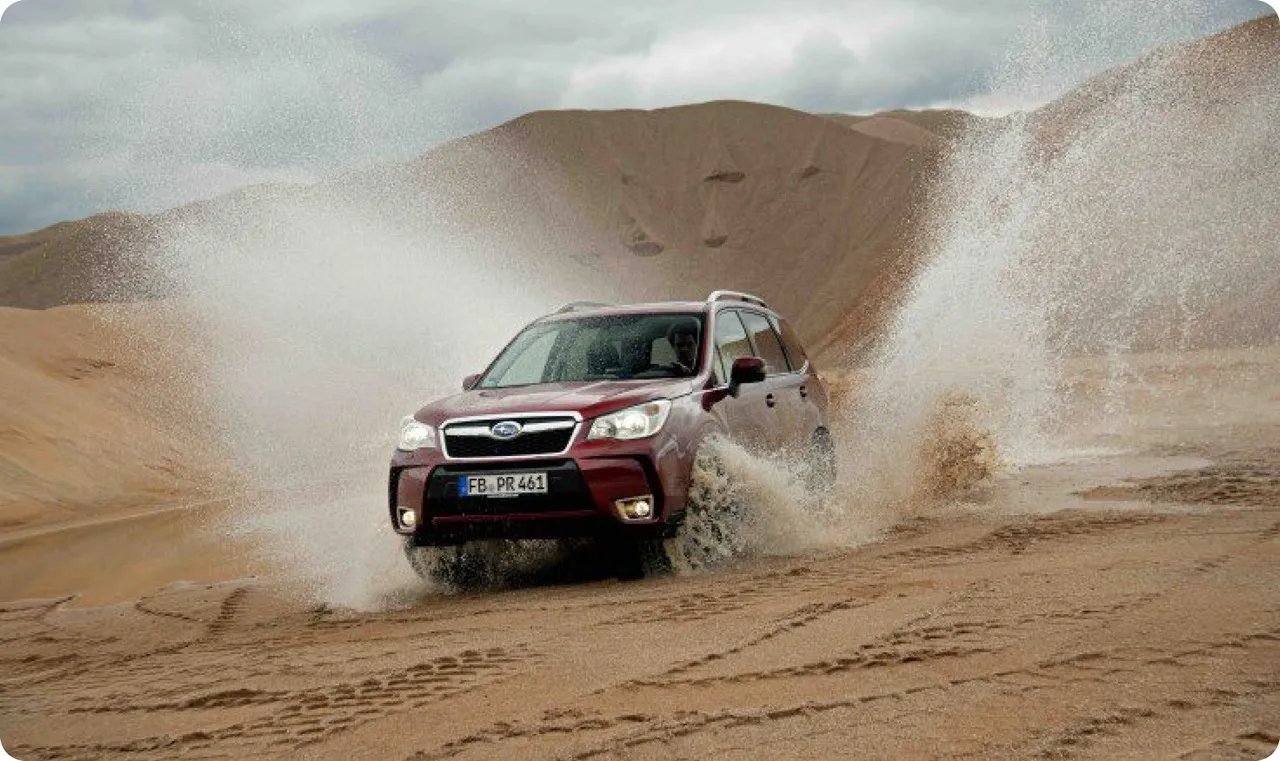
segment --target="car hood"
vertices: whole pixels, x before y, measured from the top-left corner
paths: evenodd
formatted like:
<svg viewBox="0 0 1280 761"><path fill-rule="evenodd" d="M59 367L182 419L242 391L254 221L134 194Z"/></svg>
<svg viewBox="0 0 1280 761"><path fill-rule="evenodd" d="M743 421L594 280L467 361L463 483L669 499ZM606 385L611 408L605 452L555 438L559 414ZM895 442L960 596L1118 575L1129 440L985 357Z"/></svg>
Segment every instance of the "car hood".
<svg viewBox="0 0 1280 761"><path fill-rule="evenodd" d="M522 413L577 412L587 419L655 399L676 397L691 393L695 384L690 378L642 382L630 381L600 381L557 383L497 389L475 389L441 399L424 406L414 415L418 420L437 427L447 420L460 417L485 416L517 416Z"/></svg>

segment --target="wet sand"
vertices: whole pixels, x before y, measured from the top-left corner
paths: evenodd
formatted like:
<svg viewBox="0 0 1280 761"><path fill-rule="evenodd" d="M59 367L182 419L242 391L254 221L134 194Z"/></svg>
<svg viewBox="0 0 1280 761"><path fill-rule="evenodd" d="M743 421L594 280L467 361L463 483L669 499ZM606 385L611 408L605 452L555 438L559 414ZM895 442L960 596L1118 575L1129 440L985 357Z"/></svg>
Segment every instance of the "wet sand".
<svg viewBox="0 0 1280 761"><path fill-rule="evenodd" d="M365 614L308 603L243 557L231 542L194 528L187 517L218 514L216 506L0 540L0 740L19 759L177 758L560 759L737 758L1264 758L1280 743L1280 389L1280 351L1272 349L1135 358L1122 392L1128 414L1123 425L1090 404L1115 375L1093 359L1071 368L1078 395L1076 448L1056 461L1004 473L993 484L901 519L874 542L799 556L749 559L717 572L626 584L610 580L445 594L424 592L397 609Z"/></svg>

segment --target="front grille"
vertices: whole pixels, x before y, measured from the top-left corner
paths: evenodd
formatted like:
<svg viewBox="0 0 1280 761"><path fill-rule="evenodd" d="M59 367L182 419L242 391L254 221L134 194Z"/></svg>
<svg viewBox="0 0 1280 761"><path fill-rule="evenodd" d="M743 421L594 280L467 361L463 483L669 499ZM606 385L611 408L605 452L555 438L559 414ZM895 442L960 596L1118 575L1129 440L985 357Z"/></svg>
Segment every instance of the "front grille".
<svg viewBox="0 0 1280 761"><path fill-rule="evenodd" d="M443 431L445 451L448 457L459 459L478 459L500 457L519 457L536 455L559 454L566 450L574 433L576 422L571 417L559 418L497 418L490 420L474 421L446 426ZM503 420L514 420L524 425L540 423L568 423L570 427L541 431L523 432L514 438L507 440L496 439L486 435L461 435L451 434L451 429L465 428L469 429L486 428Z"/></svg>
<svg viewBox="0 0 1280 761"><path fill-rule="evenodd" d="M572 429L525 434L508 441L503 441L480 437L449 437L447 441L447 451L449 456L455 458L484 458L561 453L566 447L572 434Z"/></svg>

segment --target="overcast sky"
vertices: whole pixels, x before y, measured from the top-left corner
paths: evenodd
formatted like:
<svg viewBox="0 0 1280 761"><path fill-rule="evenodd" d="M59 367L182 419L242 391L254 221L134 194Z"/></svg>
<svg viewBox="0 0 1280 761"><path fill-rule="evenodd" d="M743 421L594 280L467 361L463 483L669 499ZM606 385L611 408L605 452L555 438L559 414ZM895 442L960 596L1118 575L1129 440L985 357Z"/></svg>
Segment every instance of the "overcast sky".
<svg viewBox="0 0 1280 761"><path fill-rule="evenodd" d="M308 181L339 168L420 154L439 141L487 128L534 109L652 107L725 98L756 100L820 112L867 112L886 108L955 105L994 112L1035 106L1088 76L1163 44L1194 38L1271 11L1258 0L794 0L648 0L644 2L469 0L21 0L0 20L0 234L23 232L107 209L153 211L269 179Z"/></svg>

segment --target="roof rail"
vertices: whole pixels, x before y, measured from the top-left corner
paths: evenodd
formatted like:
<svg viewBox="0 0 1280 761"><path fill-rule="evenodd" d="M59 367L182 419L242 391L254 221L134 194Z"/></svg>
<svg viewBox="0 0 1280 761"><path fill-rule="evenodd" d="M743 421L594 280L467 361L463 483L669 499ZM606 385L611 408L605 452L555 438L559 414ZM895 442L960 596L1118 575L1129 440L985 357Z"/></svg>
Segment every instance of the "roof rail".
<svg viewBox="0 0 1280 761"><path fill-rule="evenodd" d="M588 301L576 301L565 304L554 312L557 314L596 308L605 308L612 305L604 303Z"/></svg>
<svg viewBox="0 0 1280 761"><path fill-rule="evenodd" d="M768 308L768 306L762 298L754 295L741 292L725 290L715 290L707 297L706 302L711 303L722 300L737 300L758 305L762 307Z"/></svg>

